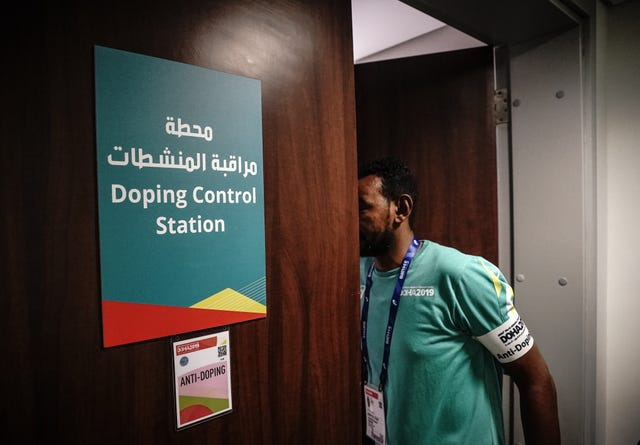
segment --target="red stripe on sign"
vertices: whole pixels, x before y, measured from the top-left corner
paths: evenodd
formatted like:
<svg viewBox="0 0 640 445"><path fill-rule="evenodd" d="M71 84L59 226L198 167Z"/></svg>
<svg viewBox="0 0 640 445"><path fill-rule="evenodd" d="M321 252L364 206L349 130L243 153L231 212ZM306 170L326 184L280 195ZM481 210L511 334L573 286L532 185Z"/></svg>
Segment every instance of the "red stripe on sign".
<svg viewBox="0 0 640 445"><path fill-rule="evenodd" d="M253 320L266 318L265 314L245 312L202 309L110 301L102 301L103 332L103 346L109 347L153 339Z"/></svg>

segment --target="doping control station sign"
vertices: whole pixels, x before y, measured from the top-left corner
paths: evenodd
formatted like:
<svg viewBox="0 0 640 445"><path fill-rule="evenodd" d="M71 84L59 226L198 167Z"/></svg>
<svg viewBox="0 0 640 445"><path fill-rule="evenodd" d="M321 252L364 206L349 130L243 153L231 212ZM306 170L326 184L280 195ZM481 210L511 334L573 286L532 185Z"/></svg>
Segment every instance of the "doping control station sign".
<svg viewBox="0 0 640 445"><path fill-rule="evenodd" d="M104 347L109 347L267 317L262 139L261 85L259 80L110 48L95 46L95 79L98 192L103 334Z"/></svg>

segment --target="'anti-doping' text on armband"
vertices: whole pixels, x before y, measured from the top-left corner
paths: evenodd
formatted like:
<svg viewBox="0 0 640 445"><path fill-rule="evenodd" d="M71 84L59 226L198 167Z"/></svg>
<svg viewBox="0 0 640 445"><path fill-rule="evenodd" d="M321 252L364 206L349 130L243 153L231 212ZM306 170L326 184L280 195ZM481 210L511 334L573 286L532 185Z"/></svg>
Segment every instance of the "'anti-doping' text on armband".
<svg viewBox="0 0 640 445"><path fill-rule="evenodd" d="M517 313L513 311L509 319L504 324L493 330L477 338L493 355L500 363L507 363L513 361L522 356L533 346L534 341L526 326Z"/></svg>

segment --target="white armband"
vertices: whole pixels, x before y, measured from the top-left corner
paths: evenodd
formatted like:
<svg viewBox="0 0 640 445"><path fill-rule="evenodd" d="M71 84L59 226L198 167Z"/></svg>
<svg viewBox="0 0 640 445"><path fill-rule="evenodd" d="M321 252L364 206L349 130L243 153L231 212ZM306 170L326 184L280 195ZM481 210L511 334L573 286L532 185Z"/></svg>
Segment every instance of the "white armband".
<svg viewBox="0 0 640 445"><path fill-rule="evenodd" d="M497 328L477 338L476 339L486 347L499 362L504 363L512 362L522 356L532 348L534 341L526 326L518 314L514 310L508 320L503 324Z"/></svg>

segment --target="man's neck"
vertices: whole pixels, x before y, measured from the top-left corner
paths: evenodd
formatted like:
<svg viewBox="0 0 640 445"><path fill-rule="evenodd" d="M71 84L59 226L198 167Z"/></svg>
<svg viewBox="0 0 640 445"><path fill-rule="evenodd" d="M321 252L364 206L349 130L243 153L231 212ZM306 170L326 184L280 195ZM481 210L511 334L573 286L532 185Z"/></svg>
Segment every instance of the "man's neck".
<svg viewBox="0 0 640 445"><path fill-rule="evenodd" d="M409 231L397 237L395 241L386 254L375 257L375 266L378 271L388 271L400 267L404 259L408 249L414 237L413 231Z"/></svg>

